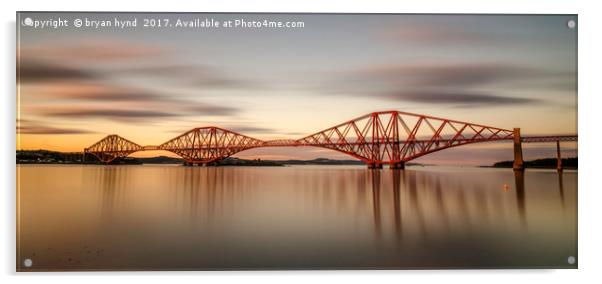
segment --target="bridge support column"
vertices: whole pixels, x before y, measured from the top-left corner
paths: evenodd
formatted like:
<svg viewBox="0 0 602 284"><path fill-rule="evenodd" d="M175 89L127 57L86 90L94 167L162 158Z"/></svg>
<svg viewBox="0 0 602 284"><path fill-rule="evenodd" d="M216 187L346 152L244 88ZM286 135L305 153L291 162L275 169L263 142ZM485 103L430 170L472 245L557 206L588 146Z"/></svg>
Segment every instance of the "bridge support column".
<svg viewBox="0 0 602 284"><path fill-rule="evenodd" d="M382 169L383 167L381 163L375 162L369 162L367 163L368 169Z"/></svg>
<svg viewBox="0 0 602 284"><path fill-rule="evenodd" d="M562 172L563 170L561 154L559 140L556 141L557 151L557 170L558 172Z"/></svg>
<svg viewBox="0 0 602 284"><path fill-rule="evenodd" d="M389 169L394 170L396 170L401 169L399 170L405 169L405 162L394 162L396 163L392 163L389 165Z"/></svg>
<svg viewBox="0 0 602 284"><path fill-rule="evenodd" d="M513 170L516 171L524 171L524 164L522 150L522 144L520 132L520 128L515 128L513 129L514 153L514 157Z"/></svg>

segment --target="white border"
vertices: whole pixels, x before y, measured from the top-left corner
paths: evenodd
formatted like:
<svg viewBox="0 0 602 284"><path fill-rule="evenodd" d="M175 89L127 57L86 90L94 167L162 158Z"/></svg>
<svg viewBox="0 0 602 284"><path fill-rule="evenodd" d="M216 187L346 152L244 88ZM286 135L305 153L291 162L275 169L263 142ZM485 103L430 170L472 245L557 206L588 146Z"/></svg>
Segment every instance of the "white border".
<svg viewBox="0 0 602 284"><path fill-rule="evenodd" d="M111 0L93 1L41 1L3 1L0 11L2 18L2 74L1 78L4 91L2 98L2 144L3 158L0 180L4 183L2 205L2 225L0 266L2 270L2 283L13 282L37 283L44 282L79 283L83 282L102 283L119 280L149 283L161 283L173 280L211 283L225 281L229 282L296 283L328 282L347 283L364 283L390 280L410 283L418 281L429 283L535 283L584 283L599 282L601 230L602 187L596 176L602 160L600 156L600 119L595 114L599 111L602 93L599 67L601 46L600 42L602 10L596 8L597 1L519 1L515 0L497 1L413 1L409 2L340 0L328 1L307 0L303 1L194 1L172 0L159 2ZM579 14L578 26L579 32L579 146L580 160L579 193L579 270L482 270L430 271L261 271L239 272L186 272L48 273L16 274L15 269L15 168L14 164L15 128L15 13L17 11L123 11L222 12L350 12L373 13L496 13Z"/></svg>

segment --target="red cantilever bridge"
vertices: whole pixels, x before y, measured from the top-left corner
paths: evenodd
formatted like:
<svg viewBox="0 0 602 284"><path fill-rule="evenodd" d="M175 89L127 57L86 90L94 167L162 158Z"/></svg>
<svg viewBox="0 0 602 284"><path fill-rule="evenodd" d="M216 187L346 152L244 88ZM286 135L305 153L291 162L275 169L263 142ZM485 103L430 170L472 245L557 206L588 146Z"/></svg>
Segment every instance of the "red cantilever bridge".
<svg viewBox="0 0 602 284"><path fill-rule="evenodd" d="M116 135L109 135L84 150L84 155L91 154L104 163L109 163L117 158L125 157L135 152L149 150L164 150L173 152L183 158L187 165L207 165L245 150L262 147L284 147L311 146L331 149L346 154L363 161L371 168L382 168L382 164L388 164L391 169L402 169L406 162L436 151L468 144L505 140L514 140L515 169L522 169L522 142L556 142L559 156L559 141L577 141L577 135L555 136L521 137L519 128L511 130L442 118L398 111L385 111L370 113L299 139L275 140L265 141L214 126L195 128L157 146L143 146Z"/></svg>

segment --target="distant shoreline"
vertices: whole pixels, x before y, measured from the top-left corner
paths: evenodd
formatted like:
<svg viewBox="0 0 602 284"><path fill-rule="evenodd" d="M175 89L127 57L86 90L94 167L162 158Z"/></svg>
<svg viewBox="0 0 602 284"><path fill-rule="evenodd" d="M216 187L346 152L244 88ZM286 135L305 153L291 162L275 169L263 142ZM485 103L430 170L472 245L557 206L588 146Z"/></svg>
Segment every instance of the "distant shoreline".
<svg viewBox="0 0 602 284"><path fill-rule="evenodd" d="M16 153L16 164L85 164L100 165L104 164L90 155L82 162L83 152L74 152L68 153L44 150L18 150ZM212 164L212 166L264 166L275 167L289 165L364 165L364 162L356 160L338 160L323 158L319 158L311 160L280 160L242 159L233 157L229 157ZM157 157L145 157L143 158L133 157L119 158L109 164L115 165L130 165L153 164L184 164L184 160L180 158L163 156Z"/></svg>
<svg viewBox="0 0 602 284"><path fill-rule="evenodd" d="M61 152L45 150L16 150L16 164L39 164L80 165L103 165L105 164L92 157L87 157L86 161L82 163L83 152ZM290 165L365 165L364 162L357 160L337 160L325 158L318 158L310 160L266 160L256 159L252 160L229 157L219 162L212 164L212 166L255 166L280 167ZM180 158L163 156L151 157L139 158L129 157L118 159L109 164L116 165L168 164L171 165L184 165L184 160ZM557 158L546 158L529 161L525 161L525 168L542 169L555 169L557 165ZM578 162L578 158L562 158L563 169L577 169ZM483 168L512 168L513 161L500 161L492 165L472 166ZM406 166L430 166L430 165L418 163L406 163Z"/></svg>

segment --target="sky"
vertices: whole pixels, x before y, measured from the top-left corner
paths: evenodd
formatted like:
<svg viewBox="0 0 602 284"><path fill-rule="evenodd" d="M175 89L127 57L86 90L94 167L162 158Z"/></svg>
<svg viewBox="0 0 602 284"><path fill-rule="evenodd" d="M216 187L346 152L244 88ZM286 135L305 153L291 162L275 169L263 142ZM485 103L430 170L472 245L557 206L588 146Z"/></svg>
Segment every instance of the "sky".
<svg viewBox="0 0 602 284"><path fill-rule="evenodd" d="M158 145L194 127L218 126L260 139L297 139L365 114L376 111L395 110L436 116L508 129L520 127L523 135L577 134L577 28L568 28L567 22L578 18L573 15L396 15L286 14L196 14L20 13L17 22L17 74L18 82L17 149L44 149L60 151L80 151L109 134L117 134L141 145ZM424 163L477 165L512 159L511 142L475 144L437 152L416 160ZM198 18L223 22L229 20L303 22L303 28L271 28L235 27L201 28L179 27L144 27L144 18L173 24ZM328 149L302 147L298 148L263 148L240 152L236 157L272 159L352 158ZM115 18L121 21L136 19L137 27L74 27L74 20L114 22ZM555 144L530 144L525 146L525 159L555 156ZM32 27L22 23L27 17L35 21L67 19L69 27ZM563 143L563 156L576 156L576 143ZM169 155L165 152L139 152L135 156Z"/></svg>

